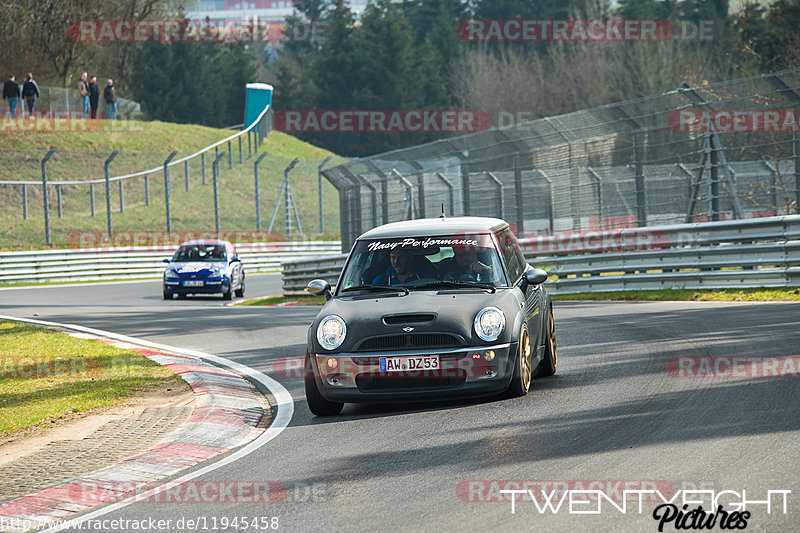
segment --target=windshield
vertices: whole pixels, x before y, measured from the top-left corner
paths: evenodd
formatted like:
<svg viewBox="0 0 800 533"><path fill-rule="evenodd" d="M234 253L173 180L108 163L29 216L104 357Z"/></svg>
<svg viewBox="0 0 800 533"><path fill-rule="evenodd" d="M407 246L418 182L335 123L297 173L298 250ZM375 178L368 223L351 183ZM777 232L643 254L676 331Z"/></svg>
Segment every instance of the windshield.
<svg viewBox="0 0 800 533"><path fill-rule="evenodd" d="M401 286L413 290L444 282L451 288L487 285L495 287L507 285L501 262L490 235L461 235L382 239L358 241L343 276L339 291L366 286Z"/></svg>
<svg viewBox="0 0 800 533"><path fill-rule="evenodd" d="M226 254L224 245L214 244L194 244L190 245L184 245L179 248L172 258L172 262L192 262L196 261L201 262L226 261Z"/></svg>

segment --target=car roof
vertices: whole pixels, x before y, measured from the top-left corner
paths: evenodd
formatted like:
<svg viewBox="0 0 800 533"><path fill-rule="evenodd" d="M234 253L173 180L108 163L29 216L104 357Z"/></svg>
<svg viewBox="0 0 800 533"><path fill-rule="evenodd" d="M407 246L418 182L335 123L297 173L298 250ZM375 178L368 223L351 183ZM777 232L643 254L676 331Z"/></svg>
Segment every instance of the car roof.
<svg viewBox="0 0 800 533"><path fill-rule="evenodd" d="M446 217L444 218L430 218L390 223L372 229L361 235L359 239L406 237L437 235L449 235L461 233L488 233L507 228L509 224L501 219L484 217Z"/></svg>
<svg viewBox="0 0 800 533"><path fill-rule="evenodd" d="M226 247L232 247L232 244L228 241L212 239L196 239L192 240L186 241L179 246L190 245L222 245Z"/></svg>

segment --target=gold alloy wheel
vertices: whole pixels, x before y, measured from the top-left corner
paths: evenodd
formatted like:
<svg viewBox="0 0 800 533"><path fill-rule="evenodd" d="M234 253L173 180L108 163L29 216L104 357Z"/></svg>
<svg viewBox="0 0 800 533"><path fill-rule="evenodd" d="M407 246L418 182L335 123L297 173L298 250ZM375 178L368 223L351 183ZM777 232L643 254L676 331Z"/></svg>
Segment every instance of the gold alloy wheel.
<svg viewBox="0 0 800 533"><path fill-rule="evenodd" d="M548 323L548 338L551 357L552 361L552 366L554 370L557 365L557 351L555 330L553 314L551 309L549 314Z"/></svg>
<svg viewBox="0 0 800 533"><path fill-rule="evenodd" d="M521 384L524 391L529 390L532 376L531 359L531 349L529 336L527 326L524 324L520 336L520 372Z"/></svg>

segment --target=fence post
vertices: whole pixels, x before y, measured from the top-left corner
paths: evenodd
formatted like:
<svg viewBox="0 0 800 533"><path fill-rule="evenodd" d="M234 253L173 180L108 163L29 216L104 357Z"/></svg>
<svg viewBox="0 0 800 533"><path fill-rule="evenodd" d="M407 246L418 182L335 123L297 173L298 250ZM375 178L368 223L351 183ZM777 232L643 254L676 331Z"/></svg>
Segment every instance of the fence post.
<svg viewBox="0 0 800 533"><path fill-rule="evenodd" d="M56 185L57 195L57 214L58 218L62 218L62 186L59 184Z"/></svg>
<svg viewBox="0 0 800 533"><path fill-rule="evenodd" d="M205 152L204 152L202 153L201 154L201 164L202 180L202 184L205 185L206 183L206 163Z"/></svg>
<svg viewBox="0 0 800 533"><path fill-rule="evenodd" d="M95 190L94 185L92 182L90 185L90 200L91 216L95 218Z"/></svg>
<svg viewBox="0 0 800 533"><path fill-rule="evenodd" d="M634 144L633 151L636 195L637 205L637 226L642 227L647 225L647 203L643 166L643 140L641 131L637 131L634 135Z"/></svg>
<svg viewBox="0 0 800 533"><path fill-rule="evenodd" d="M238 138L239 158L239 165L243 164L243 157L242 142L242 138L240 134Z"/></svg>
<svg viewBox="0 0 800 533"><path fill-rule="evenodd" d="M591 176L595 179L596 185L595 192L595 196L597 204L598 216L598 229L603 230L603 208L602 185L602 181L598 173L591 167L587 167L587 170Z"/></svg>
<svg viewBox="0 0 800 533"><path fill-rule="evenodd" d="M149 177L146 173L144 176L145 182L145 198L146 206L150 206L150 190Z"/></svg>
<svg viewBox="0 0 800 533"><path fill-rule="evenodd" d="M167 234L171 237L172 230L170 204L170 177L169 164L177 154L177 151L173 151L164 162L163 166L165 189L166 215L166 222Z"/></svg>
<svg viewBox="0 0 800 533"><path fill-rule="evenodd" d="M463 216L470 216L470 201L469 178L469 164L462 161L461 166L462 189L463 211Z"/></svg>
<svg viewBox="0 0 800 533"><path fill-rule="evenodd" d="M318 167L318 198L319 220L319 232L323 234L323 208L322 185L322 170L324 166L328 163L332 156L327 156L323 161Z"/></svg>
<svg viewBox="0 0 800 533"><path fill-rule="evenodd" d="M800 134L798 134L798 130L795 128L793 132L793 155L794 163L795 185L796 189L795 194L795 213L800 214Z"/></svg>
<svg viewBox="0 0 800 533"><path fill-rule="evenodd" d="M46 243L49 247L52 244L51 239L49 211L48 189L47 184L47 162L52 156L56 150L56 148L51 148L42 160L41 163L41 169L43 193L43 205L44 211L45 231Z"/></svg>
<svg viewBox="0 0 800 533"><path fill-rule="evenodd" d="M233 168L232 147L230 139L227 144L228 146L228 162L229 170L232 170Z"/></svg>
<svg viewBox="0 0 800 533"><path fill-rule="evenodd" d="M291 234L291 209L294 205L294 201L292 195L289 174L290 172L299 161L296 157L284 171L285 181L286 185L285 188L285 201L286 233L287 239ZM299 218L295 209L295 215L298 227L298 233L302 235L302 230L300 226Z"/></svg>
<svg viewBox="0 0 800 533"><path fill-rule="evenodd" d="M190 187L189 184L189 173L188 160L185 160L184 163L185 183L185 192L189 192Z"/></svg>
<svg viewBox="0 0 800 533"><path fill-rule="evenodd" d="M105 185L107 220L107 230L109 241L112 237L112 218L110 194L110 178L109 165L120 151L116 150L110 154L109 158L105 161L104 166Z"/></svg>
<svg viewBox="0 0 800 533"><path fill-rule="evenodd" d="M720 160L716 145L713 141L713 138L716 133L711 133L712 139L711 143L710 162L710 208L711 212L710 221L719 221L720 217L720 210L719 177L719 168Z"/></svg>
<svg viewBox="0 0 800 533"><path fill-rule="evenodd" d="M219 166L219 162L226 154L224 152L216 157L212 164L212 169L214 200L215 224L215 231L218 236L220 229L219 207L218 186Z"/></svg>
<svg viewBox="0 0 800 533"><path fill-rule="evenodd" d="M524 234L524 208L522 199L523 195L520 153L515 153L512 158L514 171L515 189L515 197L516 195L515 205L517 229L517 234L519 238L522 238Z"/></svg>
<svg viewBox="0 0 800 533"><path fill-rule="evenodd" d="M257 158L257 159L254 163L254 174L255 196L256 221L257 227L257 231L260 232L261 230L260 199L259 184L258 167L261 162L269 153L265 152Z"/></svg>
<svg viewBox="0 0 800 533"><path fill-rule="evenodd" d="M435 173L445 184L448 188L448 195L450 211L451 216L454 216L455 209L454 202L454 192L455 186L441 173Z"/></svg>
<svg viewBox="0 0 800 533"><path fill-rule="evenodd" d="M123 180L119 180L118 185L119 183L119 195L120 213L124 213L124 189Z"/></svg>
<svg viewBox="0 0 800 533"><path fill-rule="evenodd" d="M252 145L251 136L252 130L248 130L247 132L248 144L248 159L252 159Z"/></svg>
<svg viewBox="0 0 800 533"><path fill-rule="evenodd" d="M22 187L23 197L23 219L27 221L28 215L28 206L27 189L27 185L23 185Z"/></svg>
<svg viewBox="0 0 800 533"><path fill-rule="evenodd" d="M485 172L490 179L497 187L498 201L498 218L504 219L503 215L505 208L504 204L503 191L503 185L501 181L491 172Z"/></svg>
<svg viewBox="0 0 800 533"><path fill-rule="evenodd" d="M553 181L549 178L545 172L540 169L536 169L536 170L548 184L549 195L548 206L548 214L550 231L551 235L554 231L554 194Z"/></svg>
<svg viewBox="0 0 800 533"><path fill-rule="evenodd" d="M419 218L426 218L426 204L423 167L417 161L409 161L409 164L417 170L418 208Z"/></svg>

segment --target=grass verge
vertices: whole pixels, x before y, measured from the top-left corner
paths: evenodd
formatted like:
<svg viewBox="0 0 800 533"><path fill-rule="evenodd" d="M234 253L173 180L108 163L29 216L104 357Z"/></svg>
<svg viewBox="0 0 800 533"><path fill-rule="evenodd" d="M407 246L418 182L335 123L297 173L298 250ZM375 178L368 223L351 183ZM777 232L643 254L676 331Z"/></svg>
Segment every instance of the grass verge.
<svg viewBox="0 0 800 533"><path fill-rule="evenodd" d="M326 301L325 296L302 296L288 297L281 295L244 301L237 305L248 306L288 305L295 304L317 305L322 306Z"/></svg>
<svg viewBox="0 0 800 533"><path fill-rule="evenodd" d="M182 233L193 232L214 235L215 225L212 173L213 151L206 156L204 181L202 160L196 157L187 165L172 166L170 172L171 221L174 238L166 237L164 175L160 170L150 175L146 183L143 176L109 184L114 238L104 241L107 227L105 185L101 183L94 187L95 216L91 215L91 188L87 185L64 185L60 187L62 210L58 213L58 181L104 178L104 163L113 150L121 150L109 167L111 177L159 167L173 149L180 158L231 135L231 131L191 125L141 121L120 132L50 133L8 133L0 150L0 179L30 181L23 194L23 185L0 185L0 250L42 249L46 247L40 161L50 145L59 148L48 162L48 194L53 248L128 245L134 233L153 240L153 244L178 244ZM292 196L296 204L304 237L315 239L336 239L339 233L338 191L326 180L322 180L323 212L323 232L320 228L318 209L318 167L325 157L333 154L278 131L272 131L258 152L248 154L247 137L243 141L242 163L239 162L238 141L232 142L232 169L226 156L221 162L218 187L221 232L256 231L257 225L254 186L254 161L263 150L269 153L259 165L260 202L259 207L263 228L257 240L282 240L281 234L286 232L285 203L281 202L275 215L273 235L267 237L266 230L280 193L284 170L296 156L300 161L290 173ZM23 220L24 194L27 198L28 218ZM327 166L332 166L344 159L336 157ZM227 144L219 149L227 154ZM120 206L120 191L124 210Z"/></svg>
<svg viewBox="0 0 800 533"><path fill-rule="evenodd" d="M646 301L671 300L686 301L787 301L800 300L800 288L787 288L759 288L737 289L676 289L638 290L603 292L587 292L571 294L552 294L553 300L589 300Z"/></svg>
<svg viewBox="0 0 800 533"><path fill-rule="evenodd" d="M12 322L0 322L0 437L29 428L54 424L74 413L85 412L95 408L120 404L137 393L173 383L178 387L182 381L168 369L149 360L140 354L120 349L100 342L82 339L44 328Z"/></svg>

